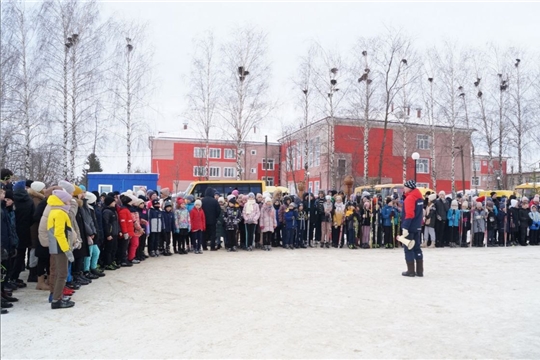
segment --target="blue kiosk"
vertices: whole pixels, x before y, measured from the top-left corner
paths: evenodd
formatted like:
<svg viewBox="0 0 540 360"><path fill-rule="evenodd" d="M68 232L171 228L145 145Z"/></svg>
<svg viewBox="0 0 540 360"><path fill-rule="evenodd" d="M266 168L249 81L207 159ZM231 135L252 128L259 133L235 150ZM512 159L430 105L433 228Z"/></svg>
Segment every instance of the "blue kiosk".
<svg viewBox="0 0 540 360"><path fill-rule="evenodd" d="M100 194L115 191L123 192L129 190L136 192L143 187L147 190L159 190L157 183L159 175L156 173L116 173L90 172L87 175L88 183L87 190L92 191L97 190Z"/></svg>

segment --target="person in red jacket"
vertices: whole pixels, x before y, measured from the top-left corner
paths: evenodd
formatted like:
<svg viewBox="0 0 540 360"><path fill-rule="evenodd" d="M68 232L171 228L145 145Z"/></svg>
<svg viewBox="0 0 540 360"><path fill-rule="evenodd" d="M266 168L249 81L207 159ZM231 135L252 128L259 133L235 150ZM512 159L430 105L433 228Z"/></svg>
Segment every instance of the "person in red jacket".
<svg viewBox="0 0 540 360"><path fill-rule="evenodd" d="M410 249L408 246L404 246L405 256L407 267L407 271L402 273L403 276L412 277L418 276L423 277L423 256L421 248L420 236L422 224L424 200L422 194L416 187L416 183L414 180L410 180L404 183L404 193L405 197L403 209L404 213L402 228L403 237L409 240L414 240L414 245L410 242ZM416 263L416 273L415 270L415 261Z"/></svg>
<svg viewBox="0 0 540 360"><path fill-rule="evenodd" d="M120 198L122 205L117 207L118 216L120 227L121 234L118 243L118 248L116 256L117 264L123 267L128 267L133 266L131 262L128 261L127 256L128 248L130 239L134 236L134 229L133 218L129 209L129 204L132 200L129 196L121 195Z"/></svg>
<svg viewBox="0 0 540 360"><path fill-rule="evenodd" d="M191 228L191 233L192 245L194 249L194 254L202 254L201 247L203 237L203 233L206 229L206 220L204 212L202 209L202 204L201 200L195 200L195 207L191 210L190 214Z"/></svg>

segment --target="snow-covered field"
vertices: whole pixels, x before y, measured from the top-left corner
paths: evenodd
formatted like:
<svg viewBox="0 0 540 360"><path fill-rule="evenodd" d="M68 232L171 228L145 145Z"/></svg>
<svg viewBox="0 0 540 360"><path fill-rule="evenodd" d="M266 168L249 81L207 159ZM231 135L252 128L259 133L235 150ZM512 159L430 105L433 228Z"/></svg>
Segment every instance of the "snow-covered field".
<svg viewBox="0 0 540 360"><path fill-rule="evenodd" d="M117 270L81 289L73 297L76 307L65 310L50 310L46 292L34 290L34 284L13 294L20 299L7 315L1 315L1 359L75 358L419 358L540 358L540 247L425 249L425 278L405 278L400 275L405 268L403 250L369 250L330 249L282 250L227 253L223 251L148 259L143 264Z"/></svg>

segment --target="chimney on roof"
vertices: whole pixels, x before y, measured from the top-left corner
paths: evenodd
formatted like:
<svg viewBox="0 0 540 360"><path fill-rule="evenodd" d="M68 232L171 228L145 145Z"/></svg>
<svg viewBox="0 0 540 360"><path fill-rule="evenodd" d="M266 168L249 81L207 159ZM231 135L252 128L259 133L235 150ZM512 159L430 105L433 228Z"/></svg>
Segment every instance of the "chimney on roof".
<svg viewBox="0 0 540 360"><path fill-rule="evenodd" d="M188 123L189 122L185 121L183 123L183 129L186 130L188 129Z"/></svg>
<svg viewBox="0 0 540 360"><path fill-rule="evenodd" d="M256 126L254 126L253 129L254 133L256 133Z"/></svg>
<svg viewBox="0 0 540 360"><path fill-rule="evenodd" d="M410 116L410 106L407 106L407 116Z"/></svg>
<svg viewBox="0 0 540 360"><path fill-rule="evenodd" d="M417 110L417 118L421 118L421 113L422 109L420 108L415 109Z"/></svg>

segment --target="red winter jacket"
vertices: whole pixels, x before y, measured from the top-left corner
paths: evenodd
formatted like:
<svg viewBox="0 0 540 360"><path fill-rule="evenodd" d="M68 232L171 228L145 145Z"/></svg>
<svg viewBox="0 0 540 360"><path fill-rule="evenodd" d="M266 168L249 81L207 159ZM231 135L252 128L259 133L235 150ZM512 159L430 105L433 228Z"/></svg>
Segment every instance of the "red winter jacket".
<svg viewBox="0 0 540 360"><path fill-rule="evenodd" d="M205 227L206 221L204 212L201 208L197 209L195 206L190 212L191 230L193 232L198 231L200 230L205 231Z"/></svg>
<svg viewBox="0 0 540 360"><path fill-rule="evenodd" d="M134 231L133 219L131 213L129 209L125 207L119 207L117 211L118 211L118 215L120 226L121 231L124 235L126 233L131 237L135 236Z"/></svg>

